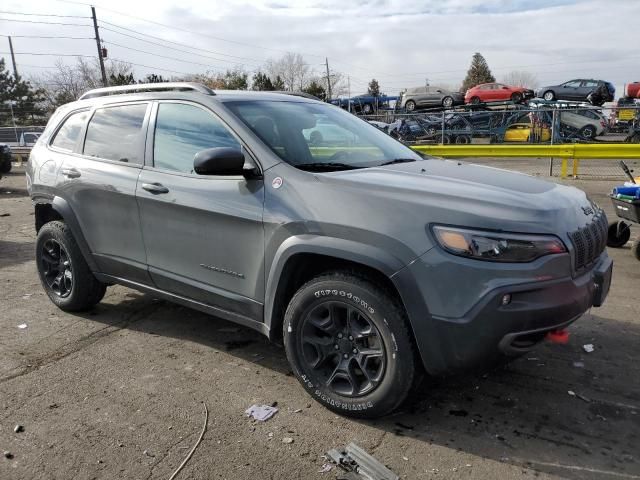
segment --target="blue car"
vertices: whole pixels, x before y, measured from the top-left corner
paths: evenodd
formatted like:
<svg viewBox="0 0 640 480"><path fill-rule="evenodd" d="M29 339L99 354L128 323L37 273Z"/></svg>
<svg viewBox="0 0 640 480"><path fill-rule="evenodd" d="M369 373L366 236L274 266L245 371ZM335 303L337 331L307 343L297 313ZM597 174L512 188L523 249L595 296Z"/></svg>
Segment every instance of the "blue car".
<svg viewBox="0 0 640 480"><path fill-rule="evenodd" d="M383 108L389 108L390 102L396 101L400 98L397 96L386 96L388 95L375 96L364 94L348 98L332 99L331 103L345 109L349 109L349 102L351 105L351 111L367 115L373 113L377 110Z"/></svg>

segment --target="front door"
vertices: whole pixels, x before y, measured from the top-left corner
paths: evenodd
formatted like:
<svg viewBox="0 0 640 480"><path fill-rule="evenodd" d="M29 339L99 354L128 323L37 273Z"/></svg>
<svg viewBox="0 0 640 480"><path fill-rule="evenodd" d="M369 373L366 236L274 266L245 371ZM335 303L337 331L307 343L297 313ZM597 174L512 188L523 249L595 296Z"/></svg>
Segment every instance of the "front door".
<svg viewBox="0 0 640 480"><path fill-rule="evenodd" d="M262 180L248 180L241 176L204 176L193 172L193 161L195 153L209 148L222 147L241 147L239 140L212 111L194 102L158 102L154 108L155 127L147 142L147 162L139 179L137 195L150 274L157 288L218 308L221 314L229 313L252 319L261 319L264 287L263 267L264 247L264 235L262 223L264 192Z"/></svg>
<svg viewBox="0 0 640 480"><path fill-rule="evenodd" d="M136 102L104 106L93 111L75 114L90 116L88 124L72 153L66 153L59 173L60 191L73 210L100 272L142 283L151 283L147 272L145 251L140 228L138 209L135 194L138 177L142 167L150 102ZM57 145L58 139L67 122L50 144L52 149L65 148L64 145Z"/></svg>

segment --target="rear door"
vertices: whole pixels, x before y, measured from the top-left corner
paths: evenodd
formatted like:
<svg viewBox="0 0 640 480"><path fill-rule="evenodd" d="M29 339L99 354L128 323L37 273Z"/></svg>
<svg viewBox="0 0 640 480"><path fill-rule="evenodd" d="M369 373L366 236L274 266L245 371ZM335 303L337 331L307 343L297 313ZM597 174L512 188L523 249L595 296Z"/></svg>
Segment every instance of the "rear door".
<svg viewBox="0 0 640 480"><path fill-rule="evenodd" d="M101 272L143 283L150 283L146 268L146 258L140 227L138 209L135 195L137 180L143 164L144 150L150 102L131 102L100 107L88 112L89 122L83 130L79 144L74 152L66 154L58 176L60 194L68 201L78 221L90 249ZM57 149L55 137L50 146Z"/></svg>
<svg viewBox="0 0 640 480"><path fill-rule="evenodd" d="M264 285L263 270L264 236L262 221L264 194L262 180L248 180L241 176L210 176L198 175L193 172L193 161L195 153L209 148L222 147L243 148L237 136L209 109L199 104L182 101L163 101L155 104L152 116L154 124L147 143L147 162L141 174L137 192L150 275L158 288L211 306L235 320L241 317L261 320Z"/></svg>

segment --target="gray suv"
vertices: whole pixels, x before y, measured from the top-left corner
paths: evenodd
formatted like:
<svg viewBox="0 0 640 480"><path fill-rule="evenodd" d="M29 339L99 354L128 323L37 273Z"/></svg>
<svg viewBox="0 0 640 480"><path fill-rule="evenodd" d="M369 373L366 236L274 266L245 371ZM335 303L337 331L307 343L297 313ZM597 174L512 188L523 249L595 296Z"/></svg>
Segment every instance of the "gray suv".
<svg viewBox="0 0 640 480"><path fill-rule="evenodd" d="M375 417L394 411L423 374L440 375L516 357L533 348L548 333L563 329L592 307L602 305L610 284L612 264L605 250L607 222L604 212L581 191L520 174L464 163L423 157L372 126L337 107L301 97L263 92L214 92L199 84L157 84L98 89L57 110L31 153L27 171L28 188L35 205L36 257L40 280L51 301L65 311L83 311L99 303L109 285L120 284L241 324L283 343L294 374L312 397L335 412L358 417ZM343 131L352 142L312 144L308 138L319 122Z"/></svg>

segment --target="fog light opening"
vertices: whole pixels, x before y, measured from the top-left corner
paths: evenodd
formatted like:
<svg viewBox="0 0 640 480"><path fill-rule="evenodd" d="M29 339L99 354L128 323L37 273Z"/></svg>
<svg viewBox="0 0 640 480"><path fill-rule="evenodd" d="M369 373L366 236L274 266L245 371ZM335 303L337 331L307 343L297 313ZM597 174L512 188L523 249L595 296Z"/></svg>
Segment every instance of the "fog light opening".
<svg viewBox="0 0 640 480"><path fill-rule="evenodd" d="M501 303L502 306L505 306L510 304L512 299L511 294L506 294L502 296Z"/></svg>

